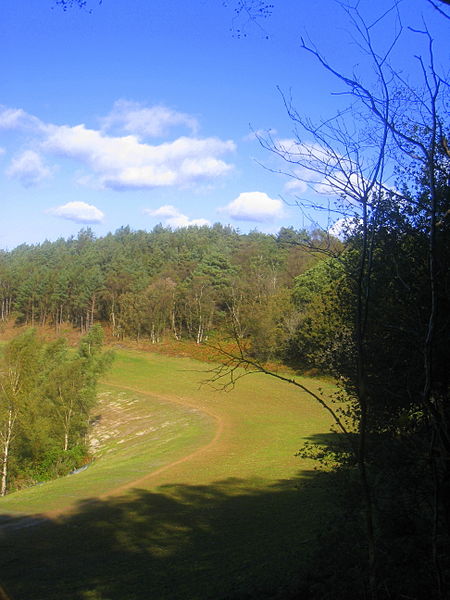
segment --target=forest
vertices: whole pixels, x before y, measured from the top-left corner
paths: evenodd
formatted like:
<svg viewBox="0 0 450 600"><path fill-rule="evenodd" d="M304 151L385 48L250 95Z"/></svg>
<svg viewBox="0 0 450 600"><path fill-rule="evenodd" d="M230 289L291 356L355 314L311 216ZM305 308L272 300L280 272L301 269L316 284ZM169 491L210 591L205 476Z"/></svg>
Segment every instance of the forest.
<svg viewBox="0 0 450 600"><path fill-rule="evenodd" d="M11 320L19 325L52 327L57 333L65 323L84 333L95 323L100 323L109 328L114 338L146 339L156 343L166 337L190 339L200 343L214 335L223 335L229 330L230 314L241 338L251 337L254 352L261 358L267 359L280 354L294 336L296 328L296 302L308 303L299 290L297 296L293 291L304 284L296 277L313 269L323 256L313 249L339 248L342 244L319 230L311 232L283 228L274 236L257 232L242 234L231 228L217 224L211 227L191 227L173 231L157 225L151 232L133 231L126 227L97 240L90 229L83 230L74 238L30 246L23 244L10 252L2 251L0 258L0 284L1 322ZM323 268L315 276L312 270L306 277L321 280Z"/></svg>

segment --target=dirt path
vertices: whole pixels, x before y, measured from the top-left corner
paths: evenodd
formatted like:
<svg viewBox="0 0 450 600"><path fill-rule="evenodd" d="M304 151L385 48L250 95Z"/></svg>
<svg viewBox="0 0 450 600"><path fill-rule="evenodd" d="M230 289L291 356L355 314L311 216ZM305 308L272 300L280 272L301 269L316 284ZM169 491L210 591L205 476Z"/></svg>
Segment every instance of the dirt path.
<svg viewBox="0 0 450 600"><path fill-rule="evenodd" d="M188 400L178 397L174 398L148 392L133 387L106 383L108 387L134 392L144 396L155 398L174 403L197 410L206 414L214 419L217 425L215 434L212 440L205 445L198 448L187 455L163 466L137 479L110 490L99 496L102 499L120 494L145 482L161 473L178 465L186 462L208 451L217 444L222 435L224 428L224 419L212 411L203 407L200 409L197 404L189 402Z"/></svg>

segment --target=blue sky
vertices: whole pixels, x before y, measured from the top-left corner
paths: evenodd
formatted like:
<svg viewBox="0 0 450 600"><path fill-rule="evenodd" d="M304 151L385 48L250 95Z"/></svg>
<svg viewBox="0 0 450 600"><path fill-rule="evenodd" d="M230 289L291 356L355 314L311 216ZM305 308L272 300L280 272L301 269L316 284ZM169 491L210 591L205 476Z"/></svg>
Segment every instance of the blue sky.
<svg viewBox="0 0 450 600"><path fill-rule="evenodd" d="M341 88L300 46L300 35L308 36L342 69L364 68L364 61L351 34L347 17L333 0L315 3L298 0L278 0L270 18L255 24L234 17L232 0L227 8L221 0L119 0L87 1L91 11L74 8L64 13L52 0L3 0L0 26L0 178L2 205L0 248L11 249L22 242L35 243L73 235L88 225L99 236L125 225L150 230L159 222L172 227L219 222L247 231L253 229L275 233L281 226L308 227L310 218L295 205L298 198L314 193L277 171L287 169L278 158L261 147L253 132L270 130L275 139L290 140L293 126L286 113L278 88L293 96L298 111L315 119L327 118L348 99L332 94ZM434 30L442 63L448 62L448 26L424 0L410 0L399 4L405 23L420 27L424 17ZM414 77L409 63L416 50L417 36L406 31L393 58ZM373 19L392 3L383 0L376 3L362 0L361 8L368 19ZM395 28L384 24L376 32L380 45L387 44ZM328 226L326 215L309 215ZM329 199L322 189L319 200L326 205Z"/></svg>

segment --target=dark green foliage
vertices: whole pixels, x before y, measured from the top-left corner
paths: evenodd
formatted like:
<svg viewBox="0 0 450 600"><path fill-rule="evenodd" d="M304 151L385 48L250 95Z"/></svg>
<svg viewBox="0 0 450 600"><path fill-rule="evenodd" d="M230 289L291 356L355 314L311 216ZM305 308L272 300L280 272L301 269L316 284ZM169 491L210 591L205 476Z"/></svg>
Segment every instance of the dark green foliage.
<svg viewBox="0 0 450 600"><path fill-rule="evenodd" d="M367 511L361 479L356 476L361 449L361 422L364 409L365 435L364 460L373 506L377 598L445 598L450 580L450 444L449 406L450 322L449 298L450 282L450 239L447 220L450 208L450 190L444 179L436 189L436 231L431 223L430 192L419 177L416 193L409 193L402 206L388 197L379 199L377 216L355 230L339 260L340 278L335 280L329 274L321 281L326 262L296 279L301 287L295 288L294 297L307 316L310 327L299 327L296 343L308 359L327 355L348 399L346 413L347 421L359 435L355 437L353 447L327 440L314 447L304 448L302 452L323 460L334 469L344 493L341 497L345 522L333 523L323 542L323 547L317 557L320 578L312 576L305 589L309 598L367 597L370 593L366 558L368 551L363 515ZM370 255L362 291L357 277L369 239ZM357 321L362 298L364 305L364 320ZM434 273L430 272L431 256L434 262ZM310 277L312 285L302 285Z"/></svg>
<svg viewBox="0 0 450 600"><path fill-rule="evenodd" d="M326 258L295 278L295 282L292 296L293 302L299 313L298 321L295 332L290 338L287 349L287 357L293 363L308 369L319 368L324 372L333 373L333 348L348 335L348 326L345 320L345 310L334 310L340 294L347 284L343 263L335 258Z"/></svg>
<svg viewBox="0 0 450 600"><path fill-rule="evenodd" d="M66 450L56 446L50 446L38 456L28 460L22 459L15 469L16 473L15 482L18 487L22 487L54 479L61 476L64 476L83 465L87 460L87 454L85 445L78 445Z"/></svg>
<svg viewBox="0 0 450 600"><path fill-rule="evenodd" d="M229 227L218 224L211 227L190 227L173 231L157 225L152 232L133 231L126 227L97 240L90 229L82 230L77 237L33 246L24 245L0 255L0 320L15 320L18 324L54 326L57 331L66 323L86 333L97 322L108 323L115 337L145 338L157 343L167 336L192 339L200 343L214 333L227 331L230 321L234 319L240 335L253 341L254 355L263 358L279 356L284 342L293 332L295 310L290 301L290 292L296 276L308 269L317 260L307 246L319 234L285 228L276 236L253 232L243 235Z"/></svg>

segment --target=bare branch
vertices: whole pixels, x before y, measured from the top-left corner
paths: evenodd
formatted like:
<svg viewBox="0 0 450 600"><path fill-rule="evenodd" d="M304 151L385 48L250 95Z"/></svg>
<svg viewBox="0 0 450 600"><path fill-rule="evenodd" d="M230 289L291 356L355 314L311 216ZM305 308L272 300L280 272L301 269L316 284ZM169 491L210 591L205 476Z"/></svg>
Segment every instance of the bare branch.
<svg viewBox="0 0 450 600"><path fill-rule="evenodd" d="M450 14L447 13L432 0L428 0L429 4L431 4L441 15L450 20ZM449 6L450 6L450 0L439 0L443 3Z"/></svg>
<svg viewBox="0 0 450 600"><path fill-rule="evenodd" d="M234 354L220 347L214 346L211 347L220 352L224 357L224 362L220 365L210 370L211 376L202 383L215 386L222 390L228 390L233 389L239 379L251 374L261 373L295 386L302 390L316 401L331 415L335 423L348 441L353 451L355 450L353 439L350 433L347 429L339 416L320 395L317 394L296 379L282 375L269 369L245 355L244 348L238 340L239 354Z"/></svg>

